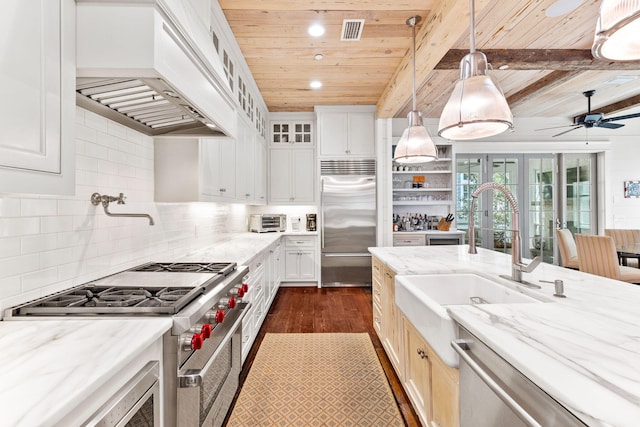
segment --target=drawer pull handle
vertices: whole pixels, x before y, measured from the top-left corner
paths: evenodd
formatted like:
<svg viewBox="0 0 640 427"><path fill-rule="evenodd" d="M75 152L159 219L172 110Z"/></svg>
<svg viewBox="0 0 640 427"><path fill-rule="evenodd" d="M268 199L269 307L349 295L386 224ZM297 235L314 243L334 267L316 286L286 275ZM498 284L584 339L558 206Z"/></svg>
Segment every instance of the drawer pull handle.
<svg viewBox="0 0 640 427"><path fill-rule="evenodd" d="M428 356L424 350L420 348L417 349L417 354L420 355L421 359L427 359L428 357Z"/></svg>

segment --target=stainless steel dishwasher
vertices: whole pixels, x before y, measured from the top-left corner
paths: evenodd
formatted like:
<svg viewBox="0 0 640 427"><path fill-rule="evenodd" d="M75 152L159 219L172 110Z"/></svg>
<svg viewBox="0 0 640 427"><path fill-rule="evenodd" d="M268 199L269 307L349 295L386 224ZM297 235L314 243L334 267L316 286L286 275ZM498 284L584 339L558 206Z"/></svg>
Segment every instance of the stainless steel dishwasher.
<svg viewBox="0 0 640 427"><path fill-rule="evenodd" d="M487 346L463 327L458 326L459 339L452 341L452 346L460 357L459 371L460 399L460 423L462 427L494 427L498 426L523 427L569 427L586 425Z"/></svg>

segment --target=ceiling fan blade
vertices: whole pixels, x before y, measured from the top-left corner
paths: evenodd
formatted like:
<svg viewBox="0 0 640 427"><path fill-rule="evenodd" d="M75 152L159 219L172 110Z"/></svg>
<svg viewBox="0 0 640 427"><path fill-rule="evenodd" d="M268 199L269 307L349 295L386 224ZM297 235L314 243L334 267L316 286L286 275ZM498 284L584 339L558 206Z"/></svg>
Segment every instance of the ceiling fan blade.
<svg viewBox="0 0 640 427"><path fill-rule="evenodd" d="M619 116L603 119L602 118L601 123L604 122L608 122L622 120L633 118L640 117L640 113L633 113L635 114L631 114Z"/></svg>
<svg viewBox="0 0 640 427"><path fill-rule="evenodd" d="M565 131L554 135L552 135L552 137L556 137L567 133L572 131L581 127L583 127L583 125L577 125L570 129Z"/></svg>
<svg viewBox="0 0 640 427"><path fill-rule="evenodd" d="M624 124L602 122L596 124L593 126L604 128L612 129L616 129L624 126Z"/></svg>
<svg viewBox="0 0 640 427"><path fill-rule="evenodd" d="M570 125L566 125L551 127L536 129L533 130L535 131L541 131L545 130L558 129L563 128L576 126L576 124L568 124Z"/></svg>

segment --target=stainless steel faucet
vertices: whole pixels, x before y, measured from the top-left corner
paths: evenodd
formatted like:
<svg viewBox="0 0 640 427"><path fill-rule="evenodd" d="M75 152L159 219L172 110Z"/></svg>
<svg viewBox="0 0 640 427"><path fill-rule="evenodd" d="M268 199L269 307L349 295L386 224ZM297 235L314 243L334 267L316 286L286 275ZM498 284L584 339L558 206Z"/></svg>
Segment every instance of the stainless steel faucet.
<svg viewBox="0 0 640 427"><path fill-rule="evenodd" d="M511 277L505 276L509 279L529 287L540 288L540 286L522 280L522 272L530 273L541 263L542 259L537 255L529 264L522 263L521 248L521 242L519 228L519 209L518 204L513 194L504 186L495 182L488 182L480 185L472 194L472 199L469 222L469 254L477 254L475 235L475 226L474 221L476 201L479 195L488 190L496 190L502 193L507 200L511 208L512 238L512 272Z"/></svg>
<svg viewBox="0 0 640 427"><path fill-rule="evenodd" d="M110 202L115 202L118 204L125 204L124 198L126 198L123 193L120 193L118 197L111 196L105 195L101 195L97 192L92 194L91 201L94 206L102 204L106 215L113 217L144 217L149 219L149 225L152 226L154 225L154 220L150 215L146 214L124 213L111 213L108 208Z"/></svg>

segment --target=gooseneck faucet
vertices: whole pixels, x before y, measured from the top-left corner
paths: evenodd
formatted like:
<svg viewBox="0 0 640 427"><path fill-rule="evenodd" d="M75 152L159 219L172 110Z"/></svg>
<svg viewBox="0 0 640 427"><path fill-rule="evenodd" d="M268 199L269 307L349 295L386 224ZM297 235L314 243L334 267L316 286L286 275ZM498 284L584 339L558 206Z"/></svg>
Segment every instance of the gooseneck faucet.
<svg viewBox="0 0 640 427"><path fill-rule="evenodd" d="M522 272L530 273L542 262L541 258L537 256L528 264L522 263L521 248L521 241L519 229L519 209L518 204L513 194L504 186L495 182L488 182L480 185L471 195L472 199L469 221L469 254L477 254L475 234L475 228L474 220L476 201L480 194L488 190L496 190L503 194L511 207L512 239L512 272L511 277L505 277L529 287L540 288L540 286L529 283L522 280Z"/></svg>
<svg viewBox="0 0 640 427"><path fill-rule="evenodd" d="M146 214L124 213L113 213L109 211L108 207L110 202L115 202L118 204L125 204L124 198L126 198L123 193L120 193L118 197L111 196L105 195L101 195L97 192L92 194L91 203L95 206L102 204L105 214L112 217L143 217L149 219L149 225L152 226L154 225L154 220L150 215Z"/></svg>

